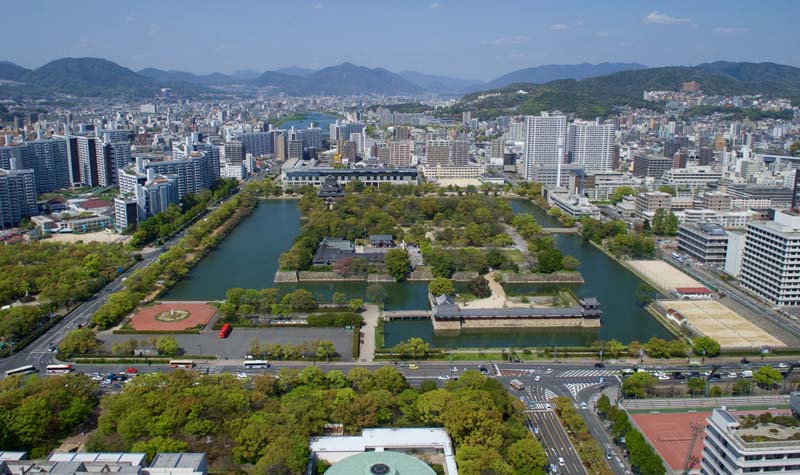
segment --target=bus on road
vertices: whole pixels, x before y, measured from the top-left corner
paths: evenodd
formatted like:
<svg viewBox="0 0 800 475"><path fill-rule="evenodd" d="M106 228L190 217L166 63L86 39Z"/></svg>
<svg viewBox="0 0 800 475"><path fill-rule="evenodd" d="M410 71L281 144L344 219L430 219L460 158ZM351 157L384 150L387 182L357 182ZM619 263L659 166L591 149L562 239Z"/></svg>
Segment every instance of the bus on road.
<svg viewBox="0 0 800 475"><path fill-rule="evenodd" d="M219 332L219 338L221 339L225 339L230 333L232 329L231 325L229 323L225 323L221 328Z"/></svg>
<svg viewBox="0 0 800 475"><path fill-rule="evenodd" d="M48 365L46 368L46 374L51 375L64 374L69 374L72 370L72 366L67 364L61 365L55 364L57 365Z"/></svg>
<svg viewBox="0 0 800 475"><path fill-rule="evenodd" d="M170 366L174 368L192 368L196 365L195 364L193 360L171 360L169 363Z"/></svg>
<svg viewBox="0 0 800 475"><path fill-rule="evenodd" d="M38 372L38 370L32 365L27 365L6 371L5 372L7 377L15 375L20 374L24 375L31 374Z"/></svg>
<svg viewBox="0 0 800 475"><path fill-rule="evenodd" d="M263 360L246 360L244 363L244 368L269 368L271 364L267 361Z"/></svg>
<svg viewBox="0 0 800 475"><path fill-rule="evenodd" d="M516 379L512 379L509 384L514 388L520 391L524 390L525 388L524 384L520 381Z"/></svg>

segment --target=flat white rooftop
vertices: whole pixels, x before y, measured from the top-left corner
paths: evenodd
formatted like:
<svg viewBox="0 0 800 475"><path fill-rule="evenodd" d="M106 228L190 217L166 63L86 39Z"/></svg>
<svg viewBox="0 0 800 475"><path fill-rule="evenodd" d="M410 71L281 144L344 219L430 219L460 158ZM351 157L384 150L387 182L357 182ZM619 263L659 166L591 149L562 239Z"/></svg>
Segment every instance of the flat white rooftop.
<svg viewBox="0 0 800 475"><path fill-rule="evenodd" d="M325 453L352 453L363 452L369 449L378 451L385 450L418 449L431 448L443 450L447 475L458 475L452 443L447 432L441 428L380 428L378 429L363 429L361 436L337 436L312 438L310 444L310 450L323 458Z"/></svg>

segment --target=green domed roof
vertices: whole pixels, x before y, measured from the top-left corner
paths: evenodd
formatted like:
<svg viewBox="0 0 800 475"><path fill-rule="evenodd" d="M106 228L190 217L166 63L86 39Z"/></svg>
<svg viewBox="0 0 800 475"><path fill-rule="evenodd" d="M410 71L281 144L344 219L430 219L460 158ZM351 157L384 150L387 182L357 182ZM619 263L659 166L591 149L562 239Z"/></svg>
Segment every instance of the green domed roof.
<svg viewBox="0 0 800 475"><path fill-rule="evenodd" d="M435 475L434 470L426 464L415 457L398 452L386 451L381 452L369 451L348 457L333 465L323 475Z"/></svg>

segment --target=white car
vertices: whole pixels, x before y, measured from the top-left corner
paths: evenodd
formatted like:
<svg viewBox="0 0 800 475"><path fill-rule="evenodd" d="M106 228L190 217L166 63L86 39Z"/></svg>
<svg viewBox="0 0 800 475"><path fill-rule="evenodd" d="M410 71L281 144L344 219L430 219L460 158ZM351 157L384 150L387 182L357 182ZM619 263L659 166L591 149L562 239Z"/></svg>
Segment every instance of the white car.
<svg viewBox="0 0 800 475"><path fill-rule="evenodd" d="M541 380L541 376L537 375L537 377L536 375L534 379L537 383L538 382Z"/></svg>
<svg viewBox="0 0 800 475"><path fill-rule="evenodd" d="M244 380L244 379L248 379L248 375L245 373L238 373L237 375L237 379Z"/></svg>
<svg viewBox="0 0 800 475"><path fill-rule="evenodd" d="M449 375L443 375L438 377L439 380L449 380L451 379Z"/></svg>
<svg viewBox="0 0 800 475"><path fill-rule="evenodd" d="M586 402L582 402L581 405L581 409L587 409L587 406Z"/></svg>
<svg viewBox="0 0 800 475"><path fill-rule="evenodd" d="M551 404L547 403L546 404L545 406L546 410L550 410L551 408Z"/></svg>
<svg viewBox="0 0 800 475"><path fill-rule="evenodd" d="M659 376L658 375L658 379L662 381L665 381L670 379L669 375L663 374Z"/></svg>
<svg viewBox="0 0 800 475"><path fill-rule="evenodd" d="M458 368L454 366L455 367L451 367L450 370L451 373L456 373L458 370Z"/></svg>
<svg viewBox="0 0 800 475"><path fill-rule="evenodd" d="M553 369L551 368L547 368L546 373L549 374L553 372Z"/></svg>
<svg viewBox="0 0 800 475"><path fill-rule="evenodd" d="M776 366L779 368L784 369L789 367L789 365L785 363L780 363Z"/></svg>

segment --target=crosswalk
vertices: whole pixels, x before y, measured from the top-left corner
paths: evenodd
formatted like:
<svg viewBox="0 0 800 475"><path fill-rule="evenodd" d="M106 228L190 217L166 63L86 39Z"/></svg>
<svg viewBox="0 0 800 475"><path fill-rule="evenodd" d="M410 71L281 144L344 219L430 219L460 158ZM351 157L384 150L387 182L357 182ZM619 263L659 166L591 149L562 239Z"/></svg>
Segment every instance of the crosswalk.
<svg viewBox="0 0 800 475"><path fill-rule="evenodd" d="M563 372L558 374L558 377L565 378L590 377L601 377L612 376L616 373L612 370L600 369L594 369L590 370L571 370Z"/></svg>
<svg viewBox="0 0 800 475"><path fill-rule="evenodd" d="M597 383L567 383L563 385L568 389L576 400L579 392L588 387L595 385Z"/></svg>
<svg viewBox="0 0 800 475"><path fill-rule="evenodd" d="M552 390L538 386L528 386L520 397L520 399L526 406L528 410L535 411L540 411L551 410L549 401L558 396Z"/></svg>

